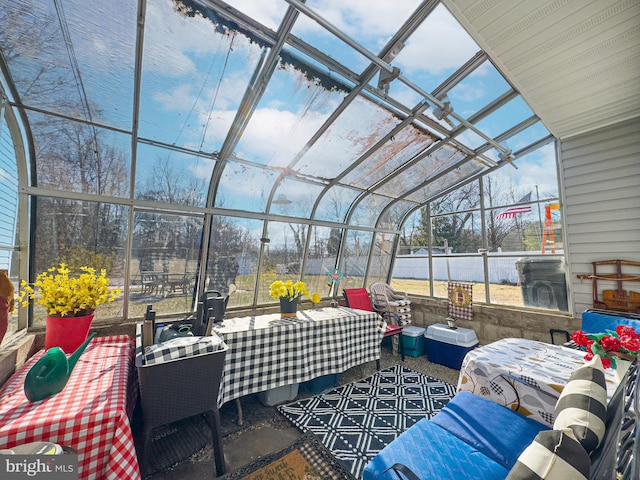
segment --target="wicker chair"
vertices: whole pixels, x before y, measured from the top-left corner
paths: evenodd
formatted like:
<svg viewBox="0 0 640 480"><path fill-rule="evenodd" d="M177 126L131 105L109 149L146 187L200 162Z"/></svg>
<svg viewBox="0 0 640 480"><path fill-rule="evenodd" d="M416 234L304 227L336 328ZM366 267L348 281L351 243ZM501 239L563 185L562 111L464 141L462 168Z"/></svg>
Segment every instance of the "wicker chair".
<svg viewBox="0 0 640 480"><path fill-rule="evenodd" d="M383 282L375 282L370 285L371 300L374 310L378 312L388 321L393 317L397 324L403 326L411 323L412 319L411 308L411 301L407 299L407 293L396 291L387 284Z"/></svg>
<svg viewBox="0 0 640 480"><path fill-rule="evenodd" d="M143 445L139 457L141 466L145 465L145 457L151 444L153 430L157 427L200 414L204 414L211 430L215 464L217 476L223 476L226 471L222 442L220 419L217 403L224 363L228 346L223 343L223 348L212 353L202 354L156 364L144 365L141 338L142 323L137 325L136 340L136 363L142 412L142 427Z"/></svg>

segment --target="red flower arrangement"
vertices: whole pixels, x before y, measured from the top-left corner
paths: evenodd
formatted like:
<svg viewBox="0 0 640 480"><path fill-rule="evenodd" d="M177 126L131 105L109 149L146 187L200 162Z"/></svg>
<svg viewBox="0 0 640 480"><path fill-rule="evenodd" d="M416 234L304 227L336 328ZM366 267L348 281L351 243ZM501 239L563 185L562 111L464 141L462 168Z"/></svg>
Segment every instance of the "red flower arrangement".
<svg viewBox="0 0 640 480"><path fill-rule="evenodd" d="M617 325L615 332L609 330L603 333L592 334L586 333L580 330L574 332L571 338L577 345L585 347L586 353L585 360L590 361L595 355L599 355L602 359L603 368L616 368L616 358L632 361L640 352L640 334L636 333L635 329L631 326Z"/></svg>

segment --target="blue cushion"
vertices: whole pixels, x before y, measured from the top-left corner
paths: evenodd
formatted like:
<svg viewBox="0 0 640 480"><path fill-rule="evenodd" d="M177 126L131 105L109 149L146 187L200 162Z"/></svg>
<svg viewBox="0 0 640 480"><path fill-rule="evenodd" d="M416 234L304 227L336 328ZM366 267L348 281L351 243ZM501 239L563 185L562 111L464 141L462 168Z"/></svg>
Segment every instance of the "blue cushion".
<svg viewBox="0 0 640 480"><path fill-rule="evenodd" d="M640 333L640 321L636 319L628 318L618 315L610 315L603 313L586 311L582 313L582 322L581 329L587 333L599 333L608 330L615 330L618 325L626 325L635 328L636 332Z"/></svg>
<svg viewBox="0 0 640 480"><path fill-rule="evenodd" d="M466 391L461 391L437 414L430 421L443 428L508 470L511 469L522 452L533 440L539 432L549 428L510 409Z"/></svg>
<svg viewBox="0 0 640 480"><path fill-rule="evenodd" d="M476 478L486 480L503 480L507 475L510 469L505 468L487 457L482 453L461 441L456 437L431 421L424 419L418 422L393 441L368 463L363 473L363 480L398 480L397 476L391 471L383 472L396 463L404 464L421 479L456 480L471 478Z"/></svg>

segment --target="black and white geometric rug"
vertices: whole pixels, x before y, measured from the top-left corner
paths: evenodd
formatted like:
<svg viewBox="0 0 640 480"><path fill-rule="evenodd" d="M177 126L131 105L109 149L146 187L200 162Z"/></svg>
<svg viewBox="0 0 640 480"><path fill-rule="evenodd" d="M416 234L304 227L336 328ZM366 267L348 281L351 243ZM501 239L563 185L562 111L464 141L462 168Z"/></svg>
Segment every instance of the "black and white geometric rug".
<svg viewBox="0 0 640 480"><path fill-rule="evenodd" d="M286 405L279 406L278 410L304 432L312 432L339 459L344 462L356 478L361 478L362 471L369 461L387 445L419 420L432 417L445 406L455 393L455 386L399 365L378 372L367 378L329 390L315 396Z"/></svg>

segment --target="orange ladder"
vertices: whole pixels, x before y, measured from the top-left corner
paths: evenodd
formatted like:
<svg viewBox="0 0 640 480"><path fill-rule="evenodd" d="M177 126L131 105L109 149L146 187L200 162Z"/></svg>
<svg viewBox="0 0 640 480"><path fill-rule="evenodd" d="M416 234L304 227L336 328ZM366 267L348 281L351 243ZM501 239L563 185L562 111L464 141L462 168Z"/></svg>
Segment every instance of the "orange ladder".
<svg viewBox="0 0 640 480"><path fill-rule="evenodd" d="M547 248L548 243L551 253L556 254L556 246L554 232L555 229L561 228L561 225L557 224L554 224L552 219L551 210L556 210L560 208L560 203L552 203L545 206L545 216L542 235L541 246L541 253L545 255Z"/></svg>

